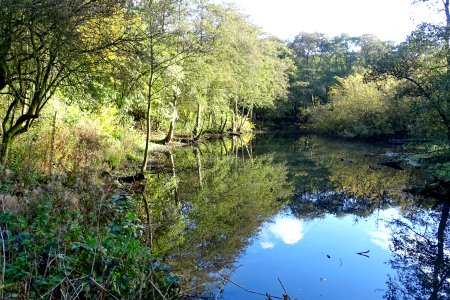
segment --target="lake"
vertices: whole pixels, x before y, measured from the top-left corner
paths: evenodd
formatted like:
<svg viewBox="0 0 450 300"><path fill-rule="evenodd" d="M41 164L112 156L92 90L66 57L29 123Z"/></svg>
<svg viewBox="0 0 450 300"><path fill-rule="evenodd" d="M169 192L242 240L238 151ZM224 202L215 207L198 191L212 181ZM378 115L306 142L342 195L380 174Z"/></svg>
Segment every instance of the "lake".
<svg viewBox="0 0 450 300"><path fill-rule="evenodd" d="M365 143L307 135L274 133L257 135L253 137L206 141L194 148L182 148L166 155L164 172L153 175L148 180L146 190L152 200L151 208L152 248L172 266L173 272L179 276L182 291L192 299L283 299L283 293L295 299L449 299L450 280L448 226L449 204L414 196L406 191L425 180L414 162L403 160L398 146L381 142Z"/></svg>

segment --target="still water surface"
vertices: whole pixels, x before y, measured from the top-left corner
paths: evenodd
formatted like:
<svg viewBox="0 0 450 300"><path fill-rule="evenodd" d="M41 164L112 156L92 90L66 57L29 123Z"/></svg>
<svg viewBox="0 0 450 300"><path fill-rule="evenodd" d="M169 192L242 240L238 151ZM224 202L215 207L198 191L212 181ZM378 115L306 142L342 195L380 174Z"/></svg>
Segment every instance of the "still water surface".
<svg viewBox="0 0 450 300"><path fill-rule="evenodd" d="M275 299L287 292L292 299L409 299L448 299L450 281L448 229L448 205L429 199L419 199L404 191L423 181L422 177L412 164L399 159L399 148L384 143L371 144L296 135L265 134L258 135L251 140L227 140L203 143L198 147L179 150L167 156L168 173L156 175L148 188L154 201L152 209L155 247L171 264L175 273L181 275L183 290L194 298L213 299L265 299L268 293Z"/></svg>

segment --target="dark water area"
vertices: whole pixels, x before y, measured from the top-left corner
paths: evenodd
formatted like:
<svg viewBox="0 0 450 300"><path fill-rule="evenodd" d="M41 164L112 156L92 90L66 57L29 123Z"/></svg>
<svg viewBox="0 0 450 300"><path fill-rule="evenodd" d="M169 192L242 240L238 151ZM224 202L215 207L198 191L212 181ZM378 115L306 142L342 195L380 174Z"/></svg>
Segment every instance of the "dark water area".
<svg viewBox="0 0 450 300"><path fill-rule="evenodd" d="M155 175L148 180L147 190L152 201L151 212L152 244L156 252L169 262L174 273L179 276L182 292L191 299L269 299L282 299L284 293L295 299L450 299L449 205L445 202L414 196L406 191L413 186L422 184L426 180L414 161L401 159L400 147L384 143L355 142L303 135L274 133L257 135L253 138L205 142L194 148L180 149L167 156L167 172Z"/></svg>

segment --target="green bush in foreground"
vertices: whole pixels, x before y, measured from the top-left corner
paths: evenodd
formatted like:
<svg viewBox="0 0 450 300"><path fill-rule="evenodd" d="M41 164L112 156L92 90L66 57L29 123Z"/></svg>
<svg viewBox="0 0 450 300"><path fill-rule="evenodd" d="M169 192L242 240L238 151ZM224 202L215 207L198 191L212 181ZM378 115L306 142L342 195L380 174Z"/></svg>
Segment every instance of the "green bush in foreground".
<svg viewBox="0 0 450 300"><path fill-rule="evenodd" d="M134 210L134 199L126 195L117 195L101 203L95 204L93 210L85 214L74 208L59 209L52 202L49 194L43 199L37 200L27 215L4 209L0 212L0 224L1 234L0 247L2 260L0 264L0 299L36 299L40 298L53 299L133 299L137 298L150 299L171 298L175 297L179 279L170 272L169 267L159 262L153 255L150 249L141 238L143 234L143 227ZM10 202L16 197L6 193L11 184L2 179L0 193L0 200Z"/></svg>

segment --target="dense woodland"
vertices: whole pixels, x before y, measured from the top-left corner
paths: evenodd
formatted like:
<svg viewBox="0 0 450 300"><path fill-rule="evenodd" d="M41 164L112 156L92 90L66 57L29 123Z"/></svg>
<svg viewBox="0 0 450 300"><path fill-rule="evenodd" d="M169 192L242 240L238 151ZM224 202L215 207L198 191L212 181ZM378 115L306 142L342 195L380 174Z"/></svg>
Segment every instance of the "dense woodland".
<svg viewBox="0 0 450 300"><path fill-rule="evenodd" d="M447 151L450 140L450 15L449 0L432 7L442 11L442 24L422 24L399 45L370 35L355 37L344 34L332 38L320 33L300 32L293 40L283 41L266 34L233 6L213 4L205 0L0 0L0 197L2 206L0 214L1 238L0 298L128 298L169 298L178 296L178 279L148 246L153 242L148 228L151 202L163 192L133 184L126 189L117 189L117 178L145 177L149 186L152 180L149 170L158 169L159 152L171 158L171 148L185 144L195 145L203 139L237 135L245 145L245 132L283 127L349 138L405 138L422 143L414 148L424 155L431 150L440 155L428 169L442 182L448 182L450 171ZM281 177L268 192L281 194ZM276 173L283 167L277 164L273 170L254 172L268 174ZM166 186L172 187L178 184L171 175ZM258 177L249 173L247 180Z"/></svg>

